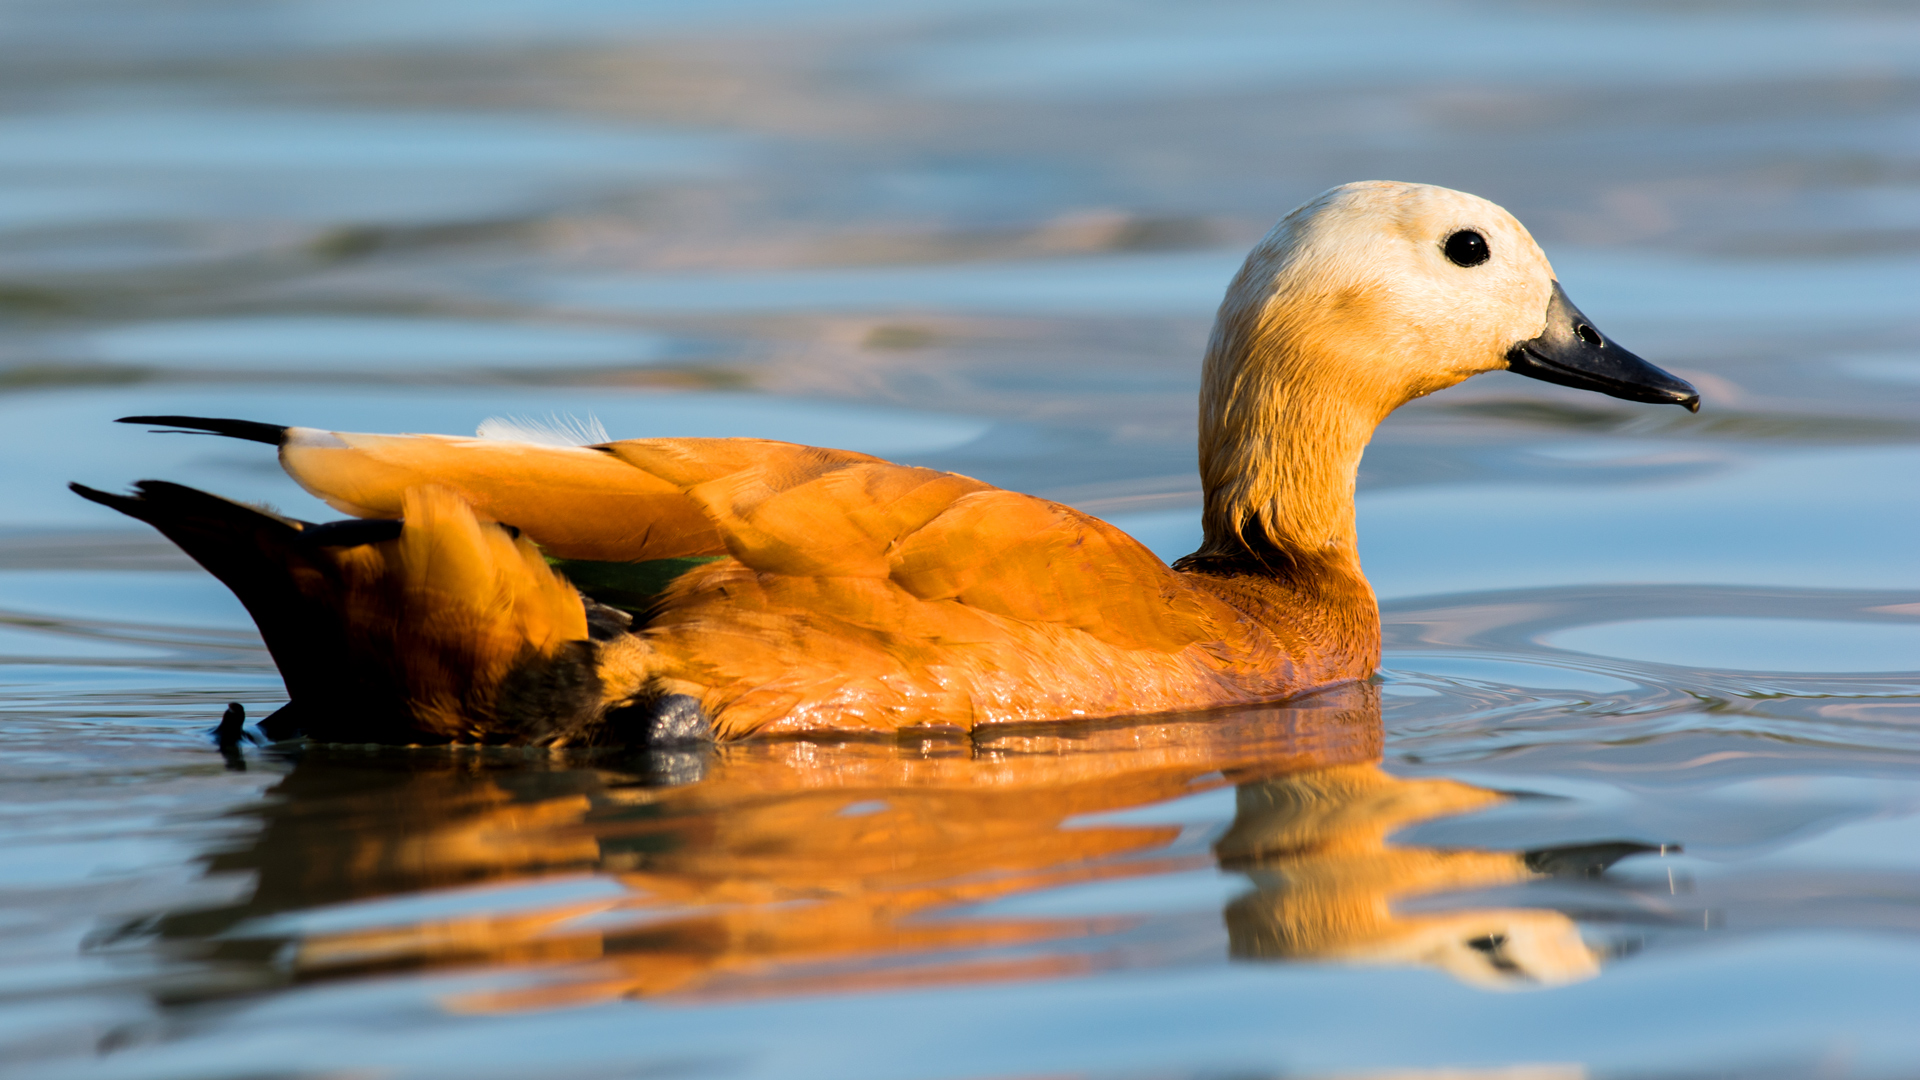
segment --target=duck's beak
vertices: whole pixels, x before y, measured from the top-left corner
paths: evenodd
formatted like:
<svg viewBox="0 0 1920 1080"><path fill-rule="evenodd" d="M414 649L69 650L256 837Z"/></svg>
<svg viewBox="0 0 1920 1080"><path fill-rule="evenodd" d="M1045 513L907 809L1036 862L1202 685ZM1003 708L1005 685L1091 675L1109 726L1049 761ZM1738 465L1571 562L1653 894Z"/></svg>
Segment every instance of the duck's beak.
<svg viewBox="0 0 1920 1080"><path fill-rule="evenodd" d="M1569 299L1555 280L1544 333L1511 347L1507 356L1509 371L1548 382L1599 392L1631 401L1677 404L1697 413L1700 396L1691 385L1657 368L1603 336Z"/></svg>

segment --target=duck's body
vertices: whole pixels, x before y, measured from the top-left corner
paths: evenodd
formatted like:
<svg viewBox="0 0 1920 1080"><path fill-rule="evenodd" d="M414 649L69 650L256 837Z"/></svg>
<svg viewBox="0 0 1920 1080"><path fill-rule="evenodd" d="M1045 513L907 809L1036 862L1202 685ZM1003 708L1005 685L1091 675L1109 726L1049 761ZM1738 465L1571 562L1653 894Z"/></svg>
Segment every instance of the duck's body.
<svg viewBox="0 0 1920 1080"><path fill-rule="evenodd" d="M370 436L181 417L135 418L275 443L290 474L340 511L393 525L306 526L169 485L143 484L140 498L81 493L154 523L232 587L255 616L293 695L291 723L315 737L388 741L635 742L682 736L950 727L1201 708L1279 698L1371 673L1379 654L1378 614L1353 546L1352 490L1360 455L1376 423L1401 402L1500 366L1640 399L1695 403L1691 389L1604 341L1566 302L1525 230L1491 203L1442 189L1372 183L1338 188L1289 216L1250 257L1223 305L1209 350L1200 428L1206 543L1171 569L1121 530L1067 507L953 474L888 463L862 454L748 439L641 439L581 448L435 436ZM1478 262L1455 252L1465 234L1479 242Z"/></svg>
<svg viewBox="0 0 1920 1080"><path fill-rule="evenodd" d="M274 428L286 468L318 495L371 521L357 530L303 526L193 492L149 483L140 501L95 495L160 526L232 587L253 612L290 684L303 730L328 731L352 716L352 739L374 734L414 741L625 739L618 726L656 723L660 702L695 704L720 738L797 731L881 732L1176 710L1273 699L1369 673L1378 657L1377 612L1358 567L1202 560L1199 571L1174 570L1116 527L1067 507L950 473L893 464L866 455L748 439L634 440L584 449L433 436L371 436ZM219 514L280 534L263 559L246 557L226 541L236 529L179 526ZM506 710L482 688L517 678L548 687L530 717L524 692ZM283 588L260 589L297 551L312 567L292 577L298 601ZM571 583L607 602L591 625ZM524 522L519 541L482 521ZM609 721L604 714L637 702L655 707ZM368 529L392 519L391 538Z"/></svg>

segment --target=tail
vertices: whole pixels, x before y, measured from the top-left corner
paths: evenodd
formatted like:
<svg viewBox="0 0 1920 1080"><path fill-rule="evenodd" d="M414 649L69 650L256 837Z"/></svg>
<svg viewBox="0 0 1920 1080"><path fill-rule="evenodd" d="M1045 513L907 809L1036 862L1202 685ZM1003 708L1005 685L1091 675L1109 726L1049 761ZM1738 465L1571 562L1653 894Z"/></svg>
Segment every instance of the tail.
<svg viewBox="0 0 1920 1080"><path fill-rule="evenodd" d="M440 488L422 487L407 491L402 521L356 521L314 526L176 484L143 480L132 495L116 495L73 484L75 493L151 524L229 587L251 613L288 687L294 721L307 735L327 741L568 743L593 737L604 710L583 601L527 540L477 518L463 499Z"/></svg>
<svg viewBox="0 0 1920 1080"><path fill-rule="evenodd" d="M399 695L387 695L388 707L368 713L364 707L381 697L345 684L341 675L355 669L349 657L341 603L345 590L340 569L325 551L305 541L303 523L162 480L137 483L135 495L117 495L74 484L69 487L77 494L152 525L226 585L249 611L281 672L297 711L312 714L315 729L392 729L403 725Z"/></svg>

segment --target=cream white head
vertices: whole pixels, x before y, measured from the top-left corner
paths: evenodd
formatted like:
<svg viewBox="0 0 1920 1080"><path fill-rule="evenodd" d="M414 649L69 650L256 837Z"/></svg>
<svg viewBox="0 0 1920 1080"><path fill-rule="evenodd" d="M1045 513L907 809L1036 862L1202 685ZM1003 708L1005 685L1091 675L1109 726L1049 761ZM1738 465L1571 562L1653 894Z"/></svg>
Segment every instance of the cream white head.
<svg viewBox="0 0 1920 1080"><path fill-rule="evenodd" d="M1564 298L1545 255L1524 227L1499 206L1470 194L1427 185L1362 181L1331 189L1288 215L1256 246L1229 288L1208 343L1201 402L1199 462L1207 494L1205 555L1231 556L1248 551L1352 559L1353 486L1360 455L1378 422L1400 405L1486 371L1503 369L1638 400L1698 405L1693 389L1607 340Z"/></svg>

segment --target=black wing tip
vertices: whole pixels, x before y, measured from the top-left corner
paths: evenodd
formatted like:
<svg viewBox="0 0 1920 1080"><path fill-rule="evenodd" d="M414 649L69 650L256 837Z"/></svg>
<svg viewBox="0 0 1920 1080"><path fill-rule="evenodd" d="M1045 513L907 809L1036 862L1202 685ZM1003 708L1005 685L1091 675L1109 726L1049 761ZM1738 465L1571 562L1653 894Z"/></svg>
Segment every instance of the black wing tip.
<svg viewBox="0 0 1920 1080"><path fill-rule="evenodd" d="M117 423L161 425L161 430L171 432L213 434L278 446L285 442L287 426L245 420L174 415L143 415L118 418Z"/></svg>

